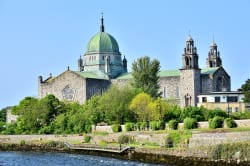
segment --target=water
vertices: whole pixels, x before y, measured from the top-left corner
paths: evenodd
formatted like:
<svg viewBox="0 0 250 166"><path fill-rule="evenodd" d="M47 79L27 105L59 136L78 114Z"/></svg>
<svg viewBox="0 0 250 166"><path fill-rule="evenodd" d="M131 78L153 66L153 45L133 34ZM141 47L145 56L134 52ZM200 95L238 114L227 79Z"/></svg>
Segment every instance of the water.
<svg viewBox="0 0 250 166"><path fill-rule="evenodd" d="M76 154L58 153L53 153L31 152L4 152L0 151L0 166L155 166L155 164L151 164L122 160L111 158L95 156L85 155Z"/></svg>

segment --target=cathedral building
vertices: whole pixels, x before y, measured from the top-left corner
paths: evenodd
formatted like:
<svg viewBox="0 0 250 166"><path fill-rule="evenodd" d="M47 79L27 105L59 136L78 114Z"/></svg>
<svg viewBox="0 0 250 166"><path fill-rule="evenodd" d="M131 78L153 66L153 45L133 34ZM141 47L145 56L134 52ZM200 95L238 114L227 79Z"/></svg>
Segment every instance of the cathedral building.
<svg viewBox="0 0 250 166"><path fill-rule="evenodd" d="M118 44L114 37L106 32L105 33L103 18L101 18L101 22L100 31L91 38L87 45L86 52L83 57L78 58L78 71L73 71L68 67L66 71L55 77L51 76L45 79L40 75L38 79L38 95L41 98L49 94L53 94L60 100L76 101L80 103L83 103L94 95L97 94L102 94L111 84L115 84L121 86L130 82L132 78L132 74L127 72L127 62L126 58L121 56ZM182 55L179 60L182 60L182 65L180 69L172 70L162 70L159 72L160 80L160 89L163 99L172 99L182 107L189 106L196 106L198 102L198 95L214 92L225 92L231 90L231 82L230 77L222 66L222 61L216 43L213 41L210 47L206 61L208 65L204 68L200 68L198 62L199 56L192 37L189 35Z"/></svg>

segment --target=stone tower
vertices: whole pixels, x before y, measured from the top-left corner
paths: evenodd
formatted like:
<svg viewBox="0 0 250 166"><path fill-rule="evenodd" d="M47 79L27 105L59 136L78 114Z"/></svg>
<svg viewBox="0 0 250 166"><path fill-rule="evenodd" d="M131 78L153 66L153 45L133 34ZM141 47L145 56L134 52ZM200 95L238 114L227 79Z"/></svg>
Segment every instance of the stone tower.
<svg viewBox="0 0 250 166"><path fill-rule="evenodd" d="M206 61L207 65L207 67L221 67L222 65L222 61L220 57L220 53L217 49L217 46L215 42L214 43L214 39L210 46L210 51L208 53L208 57Z"/></svg>
<svg viewBox="0 0 250 166"><path fill-rule="evenodd" d="M190 106L196 106L198 100L197 96L200 92L201 88L201 83L200 79L201 73L198 63L198 56L196 47L194 46L194 42L191 36L189 35L187 40L186 43L186 47L184 48L184 52L182 56L182 67L180 70L180 105L181 107Z"/></svg>

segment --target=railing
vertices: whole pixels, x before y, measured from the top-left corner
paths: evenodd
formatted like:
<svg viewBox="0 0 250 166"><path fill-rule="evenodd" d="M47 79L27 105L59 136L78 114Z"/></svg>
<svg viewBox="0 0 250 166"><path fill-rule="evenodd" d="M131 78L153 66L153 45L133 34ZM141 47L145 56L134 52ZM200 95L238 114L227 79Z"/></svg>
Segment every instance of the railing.
<svg viewBox="0 0 250 166"><path fill-rule="evenodd" d="M95 151L107 152L118 153L122 153L128 150L133 149L135 148L128 146L127 146L121 149L120 147L120 149L112 147L103 147L95 146L97 147L92 146L80 145L75 146L77 145L71 145L70 143L66 142L63 143L70 149L79 150Z"/></svg>

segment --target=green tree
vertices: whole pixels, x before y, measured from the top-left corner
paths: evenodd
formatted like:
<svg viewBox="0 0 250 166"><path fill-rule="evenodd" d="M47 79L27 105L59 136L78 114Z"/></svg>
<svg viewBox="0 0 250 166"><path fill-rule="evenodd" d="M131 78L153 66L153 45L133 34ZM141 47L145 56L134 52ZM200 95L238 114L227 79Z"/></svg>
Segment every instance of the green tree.
<svg viewBox="0 0 250 166"><path fill-rule="evenodd" d="M91 124L95 124L95 125L100 122L103 122L105 118L105 112L101 109L100 104L101 106L100 102L101 96L97 96L96 95L92 96L89 100L88 99L84 106L85 111L86 109L84 116L88 117L89 120Z"/></svg>
<svg viewBox="0 0 250 166"><path fill-rule="evenodd" d="M39 100L33 97L25 97L24 99L20 101L19 105L18 105L14 107L13 106L12 113L19 115L19 117L17 120L17 124L23 125L21 126L19 126L18 131L20 133L35 133L40 129L41 125L39 118L40 118L40 112L38 109L38 102Z"/></svg>
<svg viewBox="0 0 250 166"><path fill-rule="evenodd" d="M135 113L138 117L138 120L141 121L147 122L150 121L150 116L151 118L150 111L150 110L148 106L151 101L151 99L150 95L143 92L139 94L134 97L130 105L130 109L135 112Z"/></svg>
<svg viewBox="0 0 250 166"><path fill-rule="evenodd" d="M244 95L244 98L243 99L245 103L250 103L250 79L248 79L245 81L245 85L244 83L241 88L242 88L242 91Z"/></svg>
<svg viewBox="0 0 250 166"><path fill-rule="evenodd" d="M0 112L0 122L6 122L6 112L7 110L6 109L2 109Z"/></svg>
<svg viewBox="0 0 250 166"><path fill-rule="evenodd" d="M132 82L132 86L136 88L141 88L143 92L150 94L153 98L158 97L161 95L158 91L159 89L159 79L160 63L159 61L154 59L154 60L151 61L149 57L147 56L136 59L138 60L133 63L132 64L132 74L133 78Z"/></svg>
<svg viewBox="0 0 250 166"><path fill-rule="evenodd" d="M105 121L106 121L113 124L116 123L120 124L124 124L125 121L134 121L134 115L129 109L129 105L134 96L137 94L137 91L128 86L118 87L114 85L113 85L101 96L100 101L101 108L105 113Z"/></svg>

